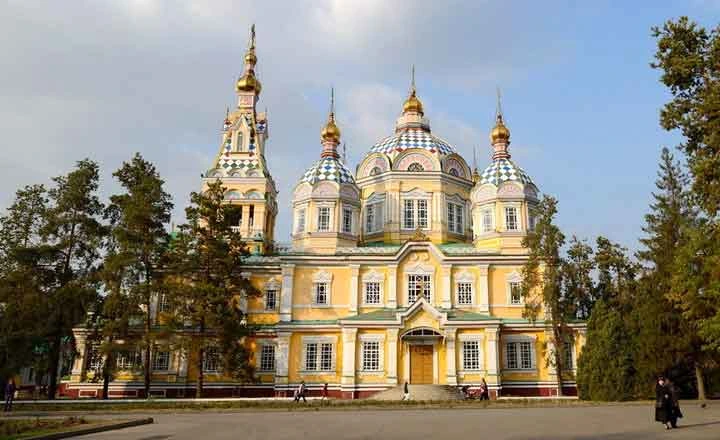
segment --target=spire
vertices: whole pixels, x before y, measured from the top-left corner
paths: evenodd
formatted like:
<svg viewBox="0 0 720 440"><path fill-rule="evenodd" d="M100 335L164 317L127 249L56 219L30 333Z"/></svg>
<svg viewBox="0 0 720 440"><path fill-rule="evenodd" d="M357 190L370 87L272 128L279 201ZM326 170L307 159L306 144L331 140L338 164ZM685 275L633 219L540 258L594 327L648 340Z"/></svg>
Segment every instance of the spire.
<svg viewBox="0 0 720 440"><path fill-rule="evenodd" d="M230 110L229 107L230 106L226 107L226 113L223 125L223 131L227 131L230 127L231 123L229 116L229 114Z"/></svg>
<svg viewBox="0 0 720 440"><path fill-rule="evenodd" d="M475 184L476 183L480 181L480 175L477 166L477 147L473 145L473 165L472 180Z"/></svg>
<svg viewBox="0 0 720 440"><path fill-rule="evenodd" d="M415 68L414 63L411 68L411 84L408 98L405 102L403 108L403 114L414 113L419 114L421 117L423 114L423 107L421 101L417 98L417 94L415 82Z"/></svg>
<svg viewBox="0 0 720 440"><path fill-rule="evenodd" d="M260 82L255 75L255 67L257 63L257 57L255 51L255 46L256 42L255 37L255 26L254 23L251 27L247 51L244 58L244 72L238 80L236 84L236 90L239 92L254 92L256 96L260 94L261 88Z"/></svg>
<svg viewBox="0 0 720 440"><path fill-rule="evenodd" d="M321 142L323 146L323 151L321 157L330 157L339 158L337 147L339 145L341 133L335 122L334 105L334 88L331 88L330 111L329 110L328 120L321 132Z"/></svg>
<svg viewBox="0 0 720 440"><path fill-rule="evenodd" d="M490 138L494 151L493 156L493 160L500 159L509 159L510 155L508 151L508 147L510 143L510 131L504 124L501 99L501 93L499 87L497 89L496 118L496 123L490 134Z"/></svg>

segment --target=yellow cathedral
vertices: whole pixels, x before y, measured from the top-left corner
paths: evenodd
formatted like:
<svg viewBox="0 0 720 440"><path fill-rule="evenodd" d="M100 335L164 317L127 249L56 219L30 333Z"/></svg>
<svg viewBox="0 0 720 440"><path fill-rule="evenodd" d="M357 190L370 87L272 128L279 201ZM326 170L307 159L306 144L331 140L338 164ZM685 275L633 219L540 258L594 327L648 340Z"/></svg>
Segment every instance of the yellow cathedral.
<svg viewBox="0 0 720 440"><path fill-rule="evenodd" d="M338 153L342 133L332 108L321 131L316 160L299 177L292 191L292 245L283 247L274 245L278 193L265 152L269 134L268 115L256 110L262 86L254 70L258 62L253 29L242 75L236 83L237 106L226 115L218 154L212 166L203 172L203 186L219 178L227 189L226 201L242 208L236 226L254 253L247 259L245 275L263 294L243 303L249 322L258 328L250 344L257 373L255 382L238 383L220 372L218 359L210 347L204 367L205 391L208 396L288 396L304 380L311 394L318 393L326 382L332 397L361 398L397 392L403 384L443 387L465 386L478 387L485 379L493 399L502 396L552 396L558 387L553 367L549 367L550 329L543 321L533 322L522 317L524 305L520 291L521 269L528 257L521 240L534 226L533 210L538 202L538 188L528 174L511 159L509 130L499 109L490 136L490 163L481 171L471 168L452 145L433 133L414 82L396 120L394 132L370 147L353 172ZM153 395L169 397L192 396L197 374L191 354L160 347L152 353ZM84 328L75 329L77 355L66 390L70 396L97 397L100 384L91 381ZM133 368L139 355L129 352L118 356L119 375L110 385L110 396L140 396L143 378ZM574 368L585 337L585 323L572 324L573 336L565 344L567 372L563 373L564 394L575 395ZM163 300L158 298L155 314L164 312Z"/></svg>

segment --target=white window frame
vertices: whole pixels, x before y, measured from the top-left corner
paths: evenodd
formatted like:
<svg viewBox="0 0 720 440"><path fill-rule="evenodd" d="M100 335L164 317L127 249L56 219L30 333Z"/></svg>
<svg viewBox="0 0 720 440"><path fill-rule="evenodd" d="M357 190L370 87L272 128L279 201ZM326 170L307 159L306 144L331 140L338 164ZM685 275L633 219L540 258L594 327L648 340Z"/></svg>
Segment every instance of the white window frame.
<svg viewBox="0 0 720 440"><path fill-rule="evenodd" d="M115 353L115 358L116 366L117 370L122 371L133 371L139 369L142 364L142 353L135 349L128 350L120 350Z"/></svg>
<svg viewBox="0 0 720 440"><path fill-rule="evenodd" d="M347 207L343 207L342 212L342 222L341 229L342 233L347 234L353 234L353 223L354 225L353 216L353 212L352 208ZM348 220L348 222L345 221Z"/></svg>
<svg viewBox="0 0 720 440"><path fill-rule="evenodd" d="M503 338L503 364L504 370L513 371L537 371L537 354L536 339L534 336L526 335L510 335ZM530 360L531 366L526 368L522 366L522 355L521 344L526 343L530 344ZM517 366L512 368L509 365L509 357L508 353L511 351L510 344L514 344Z"/></svg>
<svg viewBox="0 0 720 440"><path fill-rule="evenodd" d="M258 365L257 363L258 370L256 371L263 373L270 373L276 371L276 357L277 351L275 343L261 343L258 348ZM266 352L266 347L271 353L271 367L268 368L266 364L267 359L265 358Z"/></svg>
<svg viewBox="0 0 720 440"><path fill-rule="evenodd" d="M419 229L418 227L423 230L430 230L432 223L432 194L419 190L415 190L407 193L402 193L400 201L400 209L401 219L400 223L401 229L406 231ZM420 201L424 201L426 216L426 221L424 226L419 226ZM411 224L406 224L408 219L406 212L406 202L410 203L412 215Z"/></svg>
<svg viewBox="0 0 720 440"><path fill-rule="evenodd" d="M323 374L335 372L336 368L337 338L336 337L308 336L302 338L302 355L301 372L306 373ZM329 369L322 369L322 360L323 346L329 345L331 349L331 364ZM315 344L315 350L314 369L308 369L308 360L307 356L308 352L308 345Z"/></svg>
<svg viewBox="0 0 720 440"><path fill-rule="evenodd" d="M566 357L564 360L566 364L564 371L575 371L577 367L576 360L575 348L575 344L571 336L569 339L563 342L564 346L564 356ZM571 364L568 369L567 362L569 360ZM569 359L567 358L569 354Z"/></svg>
<svg viewBox="0 0 720 440"><path fill-rule="evenodd" d="M162 293L158 295L158 300L157 309L158 313L168 313L169 311L169 305L167 299L167 295L163 293Z"/></svg>
<svg viewBox="0 0 720 440"><path fill-rule="evenodd" d="M459 197L453 196L451 197L446 197L446 216L448 231L458 235L464 235L465 233L466 214L465 209L467 203Z"/></svg>
<svg viewBox="0 0 720 440"><path fill-rule="evenodd" d="M295 233L297 234L304 233L306 229L306 206L301 208L297 209L296 222Z"/></svg>
<svg viewBox="0 0 720 440"><path fill-rule="evenodd" d="M485 370L484 361L484 336L477 334L460 334L457 341L460 343L460 362L460 372L476 372ZM478 352L477 355L477 359L478 363L477 368L468 368L465 363L465 355L466 343L476 343Z"/></svg>
<svg viewBox="0 0 720 440"><path fill-rule="evenodd" d="M506 305L510 307L524 307L525 302L521 292L520 294L520 302L513 302L512 293L513 285L520 284L520 290L522 285L522 277L520 273L515 270L506 276Z"/></svg>
<svg viewBox="0 0 720 440"><path fill-rule="evenodd" d="M359 370L361 374L373 374L382 375L384 372L384 346L385 339L384 335L366 334L361 334L359 338L360 342ZM366 354L365 349L371 345L377 344L378 351L377 356L377 368L366 368L365 363L365 358Z"/></svg>
<svg viewBox="0 0 720 440"><path fill-rule="evenodd" d="M456 275L455 280L455 303L458 308L467 308L472 307L475 303L476 294L475 293L475 278L473 274L465 270ZM469 284L470 288L470 303L460 303L460 293L461 285L466 285Z"/></svg>
<svg viewBox="0 0 720 440"><path fill-rule="evenodd" d="M217 346L206 346L203 355L203 372L206 373L216 374L220 373L220 354Z"/></svg>
<svg viewBox="0 0 720 440"><path fill-rule="evenodd" d="M332 301L332 274L324 270L322 270L315 273L313 277L312 305L315 307L331 307ZM322 303L317 302L318 294L318 289L324 285L325 290L326 302Z"/></svg>
<svg viewBox="0 0 720 440"><path fill-rule="evenodd" d="M493 206L485 206L481 208L480 213L481 233L490 233L495 231L495 214ZM489 225L485 223L486 217L486 213L490 214L489 215Z"/></svg>
<svg viewBox="0 0 720 440"><path fill-rule="evenodd" d="M503 218L505 229L505 231L510 232L519 232L522 230L521 225L520 206L513 204L507 204L503 206ZM508 220L508 216L509 210L513 210L515 215L515 228L510 229Z"/></svg>
<svg viewBox="0 0 720 440"><path fill-rule="evenodd" d="M384 276L383 274L373 270L363 275L362 279L363 287L362 306L381 307L384 303ZM368 284L378 284L379 290L379 299L377 303L372 303L367 301L368 295Z"/></svg>
<svg viewBox="0 0 720 440"><path fill-rule="evenodd" d="M160 350L156 349L152 351L152 355L151 370L154 372L166 372L170 370L172 359L172 353L168 350ZM164 365L158 365L159 354L167 354L167 364L166 368L158 368Z"/></svg>
<svg viewBox="0 0 720 440"><path fill-rule="evenodd" d="M265 311L273 311L278 309L279 290L275 288L266 288L265 291L265 308L264 306ZM273 300L269 301L270 296L271 291Z"/></svg>
<svg viewBox="0 0 720 440"><path fill-rule="evenodd" d="M363 226L365 230L365 234L372 234L382 232L384 228L384 210L385 194L378 195L374 194L365 202L365 208L363 216ZM373 219L369 218L372 213Z"/></svg>
<svg viewBox="0 0 720 440"><path fill-rule="evenodd" d="M317 232L332 232L332 208L329 206L317 206L317 221L316 228ZM324 214L327 209L327 223L326 227L322 227L326 225L324 225L322 220L325 218Z"/></svg>
<svg viewBox="0 0 720 440"><path fill-rule="evenodd" d="M406 297L408 304L412 304L418 299L418 295L414 294L411 300L411 291L417 283L417 277L427 277L427 282L424 287L423 291L425 299L428 303L432 303L433 297L433 274L427 273L421 272L423 273L407 273L406 276L407 289L406 290L407 294Z"/></svg>

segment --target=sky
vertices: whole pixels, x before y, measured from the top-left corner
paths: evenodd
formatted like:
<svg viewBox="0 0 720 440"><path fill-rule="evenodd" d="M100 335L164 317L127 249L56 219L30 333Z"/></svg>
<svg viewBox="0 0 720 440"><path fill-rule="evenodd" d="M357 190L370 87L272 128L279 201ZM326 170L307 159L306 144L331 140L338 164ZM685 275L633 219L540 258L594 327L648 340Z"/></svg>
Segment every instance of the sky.
<svg viewBox="0 0 720 440"><path fill-rule="evenodd" d="M259 79L264 83L258 110L268 110L270 137L265 157L279 190L278 239L289 242L291 191L305 170L320 154L319 133L327 117L329 89L335 87L337 120L347 146L349 167L353 170L374 143L391 133L408 91L411 65L415 64L418 93L435 134L449 141L471 164L473 148L477 148L480 169L490 163L489 132L494 122L496 88L502 89L504 116L512 134L512 159L528 172L541 191L559 199L558 223L566 235L593 240L600 234L635 250L654 187L660 148L678 145L679 137L658 127L659 109L670 97L659 81L659 72L649 67L656 47L650 28L683 14L711 28L720 21L720 1L477 1L371 0L354 1L136 0L55 1L3 0L0 7L0 209L9 206L17 188L34 183L49 183L51 177L69 172L76 161L88 157L101 163L103 199L119 190L111 173L136 152L155 163L175 201L174 222L182 222L189 193L200 188L200 174L211 167L220 144L225 108L235 103L234 83L241 71L250 25L256 23Z"/></svg>

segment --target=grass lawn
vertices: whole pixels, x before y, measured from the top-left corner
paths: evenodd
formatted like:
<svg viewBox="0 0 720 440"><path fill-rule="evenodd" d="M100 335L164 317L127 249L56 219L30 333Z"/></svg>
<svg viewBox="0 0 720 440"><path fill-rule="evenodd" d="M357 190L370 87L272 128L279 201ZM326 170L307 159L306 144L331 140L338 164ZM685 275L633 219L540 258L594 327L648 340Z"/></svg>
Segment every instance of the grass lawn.
<svg viewBox="0 0 720 440"><path fill-rule="evenodd" d="M98 422L93 421L89 421L81 417L66 417L62 419L33 418L13 419L8 418L4 419L0 419L0 439L22 439L39 435L59 432L76 429L79 427L86 427Z"/></svg>

